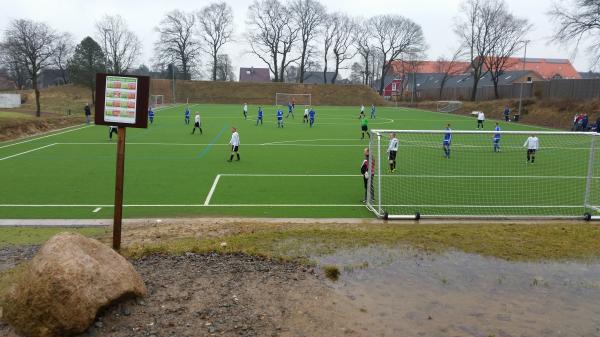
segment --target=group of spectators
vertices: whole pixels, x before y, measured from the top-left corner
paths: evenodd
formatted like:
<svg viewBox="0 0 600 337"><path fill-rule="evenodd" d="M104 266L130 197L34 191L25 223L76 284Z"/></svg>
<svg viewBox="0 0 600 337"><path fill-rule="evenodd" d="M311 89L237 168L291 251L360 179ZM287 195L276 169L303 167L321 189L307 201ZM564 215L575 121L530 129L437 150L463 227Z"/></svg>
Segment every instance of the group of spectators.
<svg viewBox="0 0 600 337"><path fill-rule="evenodd" d="M587 113L581 113L575 115L573 120L572 131L593 131L600 132L600 116L594 123L590 123L590 119Z"/></svg>

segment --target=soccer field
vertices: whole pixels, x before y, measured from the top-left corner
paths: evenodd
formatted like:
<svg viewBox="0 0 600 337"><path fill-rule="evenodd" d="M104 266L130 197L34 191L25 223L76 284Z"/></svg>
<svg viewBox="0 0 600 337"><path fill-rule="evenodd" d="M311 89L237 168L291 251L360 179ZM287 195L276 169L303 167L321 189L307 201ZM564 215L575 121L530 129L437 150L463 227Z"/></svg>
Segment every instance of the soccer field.
<svg viewBox="0 0 600 337"><path fill-rule="evenodd" d="M317 117L313 129L303 124L301 106L296 109L295 118L286 118L284 129L276 128L275 110L271 105L265 108L264 125L256 126L256 106L249 106L249 120L243 120L241 105L192 105L191 125L184 125L184 104L157 111L154 123L144 130L128 129L125 170L124 217L229 216L302 217L374 217L361 202L364 194L360 172L364 148L368 146L368 139L360 140L359 107L316 107ZM566 215L583 214L582 206L585 186L581 180L587 173L587 154L581 151L589 148L589 139L566 145L577 149L556 151L546 158L541 150L535 166L524 165L525 153L521 146L527 136L507 139L503 153L494 154L489 140L476 146L456 135L452 160L443 159L441 144L442 134L420 139L399 138L398 172L383 177L396 198L394 207L400 212L412 213L416 208L424 212L455 214L457 206L464 208L474 204L512 206L527 203L529 186L514 176L529 175L528 183L538 180L549 204L569 206L560 211ZM99 126L78 126L37 137L0 144L0 218L111 218L113 209L116 139L108 141L108 128ZM368 122L371 129L422 129L441 130L450 122L454 130L476 130L475 118L410 109L378 107L377 118ZM476 182L478 178L451 178L457 175L467 175L474 162L480 171L483 165L499 170L497 175L511 178L488 177L482 182ZM227 162L230 152L229 142L232 126L238 127L241 161ZM201 112L204 133L191 135L195 111ZM514 123L502 123L503 130L543 130L539 128ZM486 121L486 130L493 131L494 121ZM451 205L443 212L439 208L439 204ZM489 181L502 181L498 187Z"/></svg>

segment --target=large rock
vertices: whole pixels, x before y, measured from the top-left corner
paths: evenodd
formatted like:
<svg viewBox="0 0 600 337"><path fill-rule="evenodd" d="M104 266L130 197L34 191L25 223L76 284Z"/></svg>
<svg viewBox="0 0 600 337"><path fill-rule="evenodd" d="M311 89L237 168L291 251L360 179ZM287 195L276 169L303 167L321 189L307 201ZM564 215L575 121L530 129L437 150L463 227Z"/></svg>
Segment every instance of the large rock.
<svg viewBox="0 0 600 337"><path fill-rule="evenodd" d="M33 337L68 336L83 332L92 324L99 310L122 298L133 296L142 296L146 294L146 288L140 276L126 259L102 243L78 234L64 233L55 236L46 243L32 260L20 281L9 290L4 301L2 319L9 323L20 334Z"/></svg>

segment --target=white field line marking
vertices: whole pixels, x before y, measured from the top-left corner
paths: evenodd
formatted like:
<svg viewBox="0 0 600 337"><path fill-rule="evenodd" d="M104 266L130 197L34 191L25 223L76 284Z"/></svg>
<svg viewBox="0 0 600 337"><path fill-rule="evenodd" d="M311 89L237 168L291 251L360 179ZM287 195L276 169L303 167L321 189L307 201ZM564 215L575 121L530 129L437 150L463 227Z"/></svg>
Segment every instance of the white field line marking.
<svg viewBox="0 0 600 337"><path fill-rule="evenodd" d="M103 207L98 207L91 212L95 213L99 212L102 208Z"/></svg>
<svg viewBox="0 0 600 337"><path fill-rule="evenodd" d="M314 140L298 140L296 141L290 141L274 142L250 144L241 144L244 146L285 146L308 147L364 147L365 143L357 144L303 144L300 142L311 142ZM436 149L441 148L441 142L437 143L429 142L423 142L401 141L400 146L400 152L403 147L433 148ZM149 143L129 143L128 141L127 145L142 145L165 146L203 146L210 145L207 143L159 143L155 142ZM56 145L113 145L117 143L105 142L60 142ZM482 148L487 149L493 146L490 141L490 145L470 145L453 143L452 148ZM571 147L545 147L540 150L580 150L589 151L589 148ZM501 146L502 149L509 149L526 150L521 146ZM359 140L353 139L332 139L330 140L349 141L354 141L359 142ZM227 144L211 144L214 146L231 146ZM407 142L411 143L410 145L402 144ZM292 143L297 142L301 144Z"/></svg>
<svg viewBox="0 0 600 337"><path fill-rule="evenodd" d="M263 143L262 145L275 145L293 143L309 142L328 141L359 141L356 139L335 139L329 138L331 139L305 139L297 140L279 141Z"/></svg>
<svg viewBox="0 0 600 337"><path fill-rule="evenodd" d="M218 174L215 179L209 192L205 200L204 205L204 206L208 206L216 188L221 176L221 174Z"/></svg>
<svg viewBox="0 0 600 337"><path fill-rule="evenodd" d="M12 158L22 155L32 152L40 150L46 148L56 145L57 145L57 143L54 143L33 149L19 153L9 156L1 158L0 157L0 161L1 161Z"/></svg>
<svg viewBox="0 0 600 337"><path fill-rule="evenodd" d="M50 134L45 136L33 138L28 140L15 143L2 146L0 146L0 149L13 146L30 142L50 137L56 136L62 134L79 130L93 126L94 125L84 125L86 126L76 128L61 132L55 133ZM73 126L69 128L72 128L76 126ZM51 131L53 132L57 131L56 129L55 131ZM62 130L64 129L59 129Z"/></svg>
<svg viewBox="0 0 600 337"><path fill-rule="evenodd" d="M200 204L126 204L122 207L142 208L159 207L169 208L184 207L364 207L364 204L212 204L208 205ZM525 209L530 208L583 208L583 205L415 205L407 204L405 205L382 205L382 207L418 207L441 208L521 208ZM22 207L33 208L37 207L41 208L64 207L95 207L99 205L79 204L0 204L0 207ZM102 207L111 208L115 205L101 205Z"/></svg>
<svg viewBox="0 0 600 337"><path fill-rule="evenodd" d="M479 175L406 175L392 174L390 175L382 175L382 177L412 178L422 178L459 179L463 178L467 179L476 178L495 178L524 179L585 179L588 177L582 176L527 176L525 175L521 176L497 175L493 176ZM282 174L237 174L233 173L231 174L220 174L220 176L241 177L358 177L362 175L358 174ZM593 179L600 179L600 177L593 177Z"/></svg>

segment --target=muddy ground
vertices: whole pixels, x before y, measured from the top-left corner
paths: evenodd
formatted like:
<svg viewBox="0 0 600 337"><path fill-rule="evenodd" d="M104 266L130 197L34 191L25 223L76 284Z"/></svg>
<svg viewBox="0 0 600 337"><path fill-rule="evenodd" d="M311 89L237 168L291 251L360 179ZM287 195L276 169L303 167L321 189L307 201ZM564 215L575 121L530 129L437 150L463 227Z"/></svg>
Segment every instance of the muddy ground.
<svg viewBox="0 0 600 337"><path fill-rule="evenodd" d="M110 308L99 316L92 328L80 337L105 336L144 336L148 337L177 336L370 336L384 335L384 331L378 331L378 325L363 317L365 313L353 305L349 299L335 293L317 270L294 263L283 263L245 255L200 255L188 253L182 256L153 255L133 262L148 287L149 293L145 299L130 300ZM14 264L8 256L23 260L22 256L30 254L21 248L2 249L3 266ZM6 324L0 322L0 336L16 336Z"/></svg>

